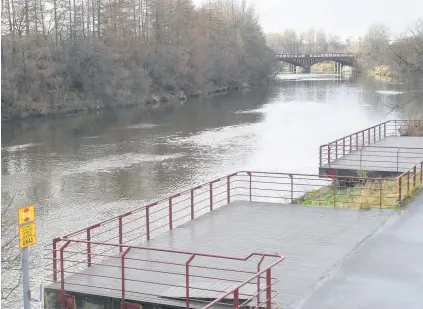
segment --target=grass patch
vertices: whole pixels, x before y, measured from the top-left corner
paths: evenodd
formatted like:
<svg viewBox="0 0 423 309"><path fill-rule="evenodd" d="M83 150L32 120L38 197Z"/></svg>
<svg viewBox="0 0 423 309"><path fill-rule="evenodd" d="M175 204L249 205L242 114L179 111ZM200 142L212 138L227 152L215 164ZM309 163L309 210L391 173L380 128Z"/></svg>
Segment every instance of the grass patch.
<svg viewBox="0 0 423 309"><path fill-rule="evenodd" d="M388 209L397 209L403 207L414 199L419 193L423 191L423 187L420 183L420 172L416 176L415 187L414 184L414 179L412 175L406 175L401 177L401 200L399 200L399 180L369 181L363 182L354 186L348 187L342 185L336 180L330 185L310 191L294 201L297 204L315 206L324 206L357 209L369 209L373 208Z"/></svg>

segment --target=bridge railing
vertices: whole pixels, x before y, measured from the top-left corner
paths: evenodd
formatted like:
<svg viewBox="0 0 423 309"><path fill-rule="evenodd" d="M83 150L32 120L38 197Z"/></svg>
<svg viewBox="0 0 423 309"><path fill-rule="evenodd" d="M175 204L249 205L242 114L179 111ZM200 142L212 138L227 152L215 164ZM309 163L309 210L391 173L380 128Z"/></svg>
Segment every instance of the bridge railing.
<svg viewBox="0 0 423 309"><path fill-rule="evenodd" d="M375 158L378 157L380 163L385 160L382 158L385 156L397 156L399 160L406 157L419 156L421 152L421 148L410 148L402 147L403 149L398 152L398 147L377 147L373 144L389 136L423 136L423 120L390 120L365 129L361 130L340 138L334 141L320 146L319 155L319 166L322 167L329 166L336 160L346 155L366 148L370 151L381 152ZM415 157L406 159L408 163L414 162Z"/></svg>
<svg viewBox="0 0 423 309"><path fill-rule="evenodd" d="M291 54L287 53L283 53L275 55L280 58L303 58L307 57L322 58L333 58L350 57L354 57L355 55L351 53L309 53L311 54L303 53L295 53Z"/></svg>

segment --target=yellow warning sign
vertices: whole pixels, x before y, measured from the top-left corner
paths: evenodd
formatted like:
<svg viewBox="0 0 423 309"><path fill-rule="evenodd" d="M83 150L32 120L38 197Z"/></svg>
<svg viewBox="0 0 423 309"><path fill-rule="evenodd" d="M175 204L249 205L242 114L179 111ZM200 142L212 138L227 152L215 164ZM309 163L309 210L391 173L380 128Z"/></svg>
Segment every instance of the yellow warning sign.
<svg viewBox="0 0 423 309"><path fill-rule="evenodd" d="M34 205L30 205L19 209L18 213L18 217L19 225L20 225L31 222L35 220L35 209Z"/></svg>
<svg viewBox="0 0 423 309"><path fill-rule="evenodd" d="M19 242L20 248L25 248L29 246L34 245L36 242L36 235L35 222L34 222L21 226L19 226Z"/></svg>

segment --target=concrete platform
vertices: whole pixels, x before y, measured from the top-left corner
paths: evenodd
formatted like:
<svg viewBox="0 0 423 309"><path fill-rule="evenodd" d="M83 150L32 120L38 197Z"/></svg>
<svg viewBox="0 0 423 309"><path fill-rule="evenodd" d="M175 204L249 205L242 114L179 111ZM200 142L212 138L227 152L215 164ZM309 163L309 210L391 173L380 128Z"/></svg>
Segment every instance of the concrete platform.
<svg viewBox="0 0 423 309"><path fill-rule="evenodd" d="M387 137L371 145L345 155L340 154L339 158L332 161L328 164L322 165L319 169L319 173L326 175L329 170L337 170L339 175L343 175L347 176L356 175L359 170L372 172L372 176L390 176L405 172L423 159L423 137L402 137L397 136L393 137ZM376 148L378 147L388 147L386 148ZM406 149L408 148L418 148L416 149Z"/></svg>
<svg viewBox="0 0 423 309"><path fill-rule="evenodd" d="M297 307L299 309L355 309L359 308L382 309L396 309L400 308L415 309L423 309L423 193L402 211L393 216L383 228L373 237L359 247L331 277Z"/></svg>
<svg viewBox="0 0 423 309"><path fill-rule="evenodd" d="M391 210L378 210L374 209L366 211L294 205L247 202L233 202L163 234L148 243L150 247L235 256L246 256L252 252L279 253L287 259L274 269L272 275L281 279L276 288L280 291L277 300L284 308L291 308L314 290L317 284L335 268L364 240L371 235L397 211ZM115 275L119 277L120 269L100 266L93 266L66 278L65 290L79 293L85 299L92 294L100 298L115 299L116 305L121 296L120 292L121 284L120 280L86 276L90 273L104 276ZM127 292L126 299L140 303L153 303L160 304L164 307L185 307L185 302L181 301ZM162 287L152 287L136 282L127 281L126 290L131 291L142 291L146 293L160 293L164 296L173 292ZM127 272L127 278L149 278L152 276L137 270ZM127 258L145 258L149 254L144 251L130 251ZM61 290L59 284L53 284L46 287L48 293ZM46 308L56 309L58 301L53 301L51 296ZM180 283L181 278L167 279L169 284ZM145 268L154 267L148 262L140 266ZM120 265L118 258L108 262ZM231 267L226 260L221 267ZM95 286L99 288L85 287L80 284ZM159 258L166 258L165 254L161 254ZM142 262L137 261L138 268ZM97 308L113 308L101 306ZM105 291L104 286L110 289Z"/></svg>

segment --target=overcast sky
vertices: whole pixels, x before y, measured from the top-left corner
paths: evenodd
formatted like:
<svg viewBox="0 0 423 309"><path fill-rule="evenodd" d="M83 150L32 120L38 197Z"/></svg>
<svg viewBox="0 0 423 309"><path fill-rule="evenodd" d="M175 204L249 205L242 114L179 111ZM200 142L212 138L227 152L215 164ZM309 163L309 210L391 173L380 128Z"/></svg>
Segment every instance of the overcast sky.
<svg viewBox="0 0 423 309"><path fill-rule="evenodd" d="M253 3L260 17L261 24L265 32L277 32L287 28L291 28L302 31L312 27L325 29L329 33L343 37L352 36L356 37L364 35L367 29L372 23L381 22L387 24L390 28L392 36L396 36L402 33L411 23L419 18L423 18L423 0L310 0L248 0ZM194 0L196 4L204 1L199 0Z"/></svg>

